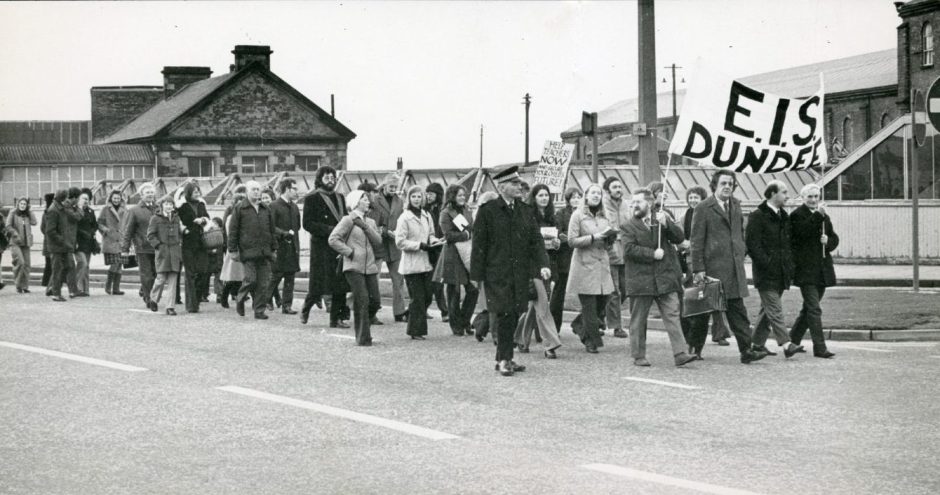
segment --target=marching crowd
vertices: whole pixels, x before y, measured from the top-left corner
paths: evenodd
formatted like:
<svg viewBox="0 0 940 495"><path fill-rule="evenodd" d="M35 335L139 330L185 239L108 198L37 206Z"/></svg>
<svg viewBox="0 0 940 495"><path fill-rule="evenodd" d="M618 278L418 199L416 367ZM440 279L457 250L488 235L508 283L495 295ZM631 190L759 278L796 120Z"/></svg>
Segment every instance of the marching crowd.
<svg viewBox="0 0 940 495"><path fill-rule="evenodd" d="M839 244L815 183L799 191L803 204L788 213L789 190L782 181L770 181L764 192L764 200L745 220L739 200L732 196L738 184L734 172L717 169L710 181L711 196L703 187L691 187L685 195L689 207L681 217L664 207L666 195L660 182L630 192L616 175L581 191L572 187L563 193L564 206L557 209L550 189L542 183L528 189L514 166L493 176L498 191L481 194L473 214L467 189L459 185L413 186L398 192L399 177L393 172L378 184L365 183L343 196L335 190L337 173L323 166L316 173L316 189L305 196L301 215L296 180L284 177L273 191L252 181L238 186L224 216L211 219L197 184L187 183L174 195L158 199L151 184L140 186L138 205L126 206L121 192L113 189L97 217L91 207L92 191L73 187L46 195L42 222L45 294L56 302L68 301L61 288L66 284L69 299L89 296L89 259L101 253L108 268L105 293L120 296L123 269L138 267L139 295L148 309L175 316L178 303L195 314L214 291L217 303L227 309L233 297L237 314L244 317L249 298L253 317L263 321L276 306L285 314L297 314L293 307L294 278L300 270L300 229L310 234L309 286L298 316L305 325L314 306L326 310L331 328L348 328L352 319L357 345L372 345L371 326L384 324L376 317L381 304L378 279L383 262L392 282L392 314L413 340L424 340L428 333L428 309L435 303L454 336L474 336L481 342L489 332L496 346L496 370L507 377L526 368L514 361L514 352L528 352L533 335L547 359L557 358L564 306L581 306L571 326L588 353L597 353L608 330L617 338L628 338L635 366L651 366L646 357L647 319L655 302L678 367L701 358L711 320L712 340L724 346L732 333L744 364L777 354L765 346L771 334L787 359L804 351L800 343L808 329L816 357L831 358L823 336L820 301L836 280L830 254ZM16 291L29 294L30 250L37 221L28 199L20 198L6 216L0 239L0 252L11 250ZM744 302L749 293L744 264L746 254L752 259L753 281L762 305L752 328ZM801 289L802 308L788 331L780 299L793 284ZM628 302L629 328L623 327L621 309Z"/></svg>

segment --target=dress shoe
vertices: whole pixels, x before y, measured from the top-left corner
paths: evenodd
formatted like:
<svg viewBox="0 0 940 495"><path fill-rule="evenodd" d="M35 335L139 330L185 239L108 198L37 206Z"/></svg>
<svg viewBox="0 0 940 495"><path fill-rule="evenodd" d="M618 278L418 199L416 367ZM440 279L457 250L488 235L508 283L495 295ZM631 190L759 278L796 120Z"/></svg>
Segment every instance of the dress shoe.
<svg viewBox="0 0 940 495"><path fill-rule="evenodd" d="M264 320L269 319L268 315L267 315L264 313L255 313L254 316L255 319L260 320Z"/></svg>
<svg viewBox="0 0 940 495"><path fill-rule="evenodd" d="M505 360L499 362L496 366L496 370L503 376L513 376L514 372L512 367L509 361Z"/></svg>
<svg viewBox="0 0 940 495"><path fill-rule="evenodd" d="M484 341L485 336L481 334L474 334L476 340L481 343Z"/></svg>
<svg viewBox="0 0 940 495"><path fill-rule="evenodd" d="M59 302L64 302L68 300L66 299L60 295L53 295L51 299L52 301Z"/></svg>
<svg viewBox="0 0 940 495"><path fill-rule="evenodd" d="M625 331L621 329L615 329L613 335L617 338L628 338L628 333Z"/></svg>
<svg viewBox="0 0 940 495"><path fill-rule="evenodd" d="M593 345L586 345L585 348L586 352L594 354L596 354L599 352L597 348Z"/></svg>
<svg viewBox="0 0 940 495"><path fill-rule="evenodd" d="M474 336L475 334L474 330L471 328L469 327L465 329L465 334L468 336Z"/></svg>
<svg viewBox="0 0 940 495"><path fill-rule="evenodd" d="M544 351L544 356L549 359L556 359L557 357L556 353L555 353L554 349L550 349L552 350L548 350Z"/></svg>
<svg viewBox="0 0 940 495"><path fill-rule="evenodd" d="M297 311L287 307L283 307L281 311L283 314L292 315L297 314Z"/></svg>
<svg viewBox="0 0 940 495"><path fill-rule="evenodd" d="M517 372L524 372L527 368L523 365L518 364L513 361L509 361L509 364L514 373Z"/></svg>
<svg viewBox="0 0 940 495"><path fill-rule="evenodd" d="M23 293L27 294L31 292L28 288L24 288L23 290L22 288L22 293Z"/></svg>
<svg viewBox="0 0 940 495"><path fill-rule="evenodd" d="M240 301L236 303L236 311L239 316L245 316L245 305L243 301Z"/></svg>
<svg viewBox="0 0 940 495"><path fill-rule="evenodd" d="M415 340L426 340L424 336L414 336L414 335L410 337L412 338L410 339Z"/></svg>
<svg viewBox="0 0 940 495"><path fill-rule="evenodd" d="M309 312L307 311L302 311L300 314L300 320L301 324L307 324L309 317Z"/></svg>
<svg viewBox="0 0 940 495"><path fill-rule="evenodd" d="M176 316L177 314L175 310L176 309L168 308L167 308L165 312L167 316Z"/></svg>
<svg viewBox="0 0 940 495"><path fill-rule="evenodd" d="M126 293L124 291L116 290L118 289L113 289L111 295L118 296L122 296Z"/></svg>
<svg viewBox="0 0 940 495"><path fill-rule="evenodd" d="M350 328L350 326L341 320L336 320L338 321L331 321L329 327L331 328L335 328L346 329Z"/></svg>
<svg viewBox="0 0 940 495"><path fill-rule="evenodd" d="M634 365L640 367L649 367L652 365L651 364L647 359L643 358L638 358L634 360Z"/></svg>
<svg viewBox="0 0 940 495"><path fill-rule="evenodd" d="M367 342L357 343L358 346L371 346L373 345L372 341L365 341Z"/></svg>
<svg viewBox="0 0 940 495"><path fill-rule="evenodd" d="M224 298L226 299L222 299L220 303L221 307L225 309L229 309L230 307L228 300L228 298Z"/></svg>
<svg viewBox="0 0 940 495"><path fill-rule="evenodd" d="M691 362L701 359L694 354L683 353L678 354L674 356L675 360L675 366L682 366Z"/></svg>
<svg viewBox="0 0 940 495"><path fill-rule="evenodd" d="M154 300L153 302L152 300L147 303L148 304L148 308L153 312L157 312L158 310L158 305Z"/></svg>
<svg viewBox="0 0 940 495"><path fill-rule="evenodd" d="M730 346L730 344L727 339L722 338L715 341L717 345L722 346Z"/></svg>
<svg viewBox="0 0 940 495"><path fill-rule="evenodd" d="M754 350L749 350L741 353L741 364L748 364L752 362L760 360L769 355L762 351Z"/></svg>
<svg viewBox="0 0 940 495"><path fill-rule="evenodd" d="M778 354L775 352L771 351L765 346L752 346L752 350L762 352L769 356L775 356Z"/></svg>
<svg viewBox="0 0 940 495"><path fill-rule="evenodd" d="M814 352L814 357L829 359L835 356L835 354L826 350L824 351L818 352Z"/></svg>
<svg viewBox="0 0 940 495"><path fill-rule="evenodd" d="M449 318L448 314L443 314L442 317L442 322L446 323L449 322Z"/></svg>
<svg viewBox="0 0 940 495"><path fill-rule="evenodd" d="M374 316L370 318L370 325L375 326L384 325L384 323L375 316Z"/></svg>
<svg viewBox="0 0 940 495"><path fill-rule="evenodd" d="M784 350L784 354L785 358L791 358L802 349L802 346L797 346L791 342Z"/></svg>

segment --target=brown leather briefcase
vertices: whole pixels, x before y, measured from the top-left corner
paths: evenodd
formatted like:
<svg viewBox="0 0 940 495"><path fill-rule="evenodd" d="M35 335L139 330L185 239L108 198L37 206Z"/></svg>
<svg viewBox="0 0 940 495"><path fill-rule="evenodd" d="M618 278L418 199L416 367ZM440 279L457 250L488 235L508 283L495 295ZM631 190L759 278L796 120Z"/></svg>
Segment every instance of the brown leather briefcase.
<svg viewBox="0 0 940 495"><path fill-rule="evenodd" d="M720 280L713 279L709 279L702 285L696 285L684 290L684 302L682 310L682 317L686 317L726 310L726 301Z"/></svg>

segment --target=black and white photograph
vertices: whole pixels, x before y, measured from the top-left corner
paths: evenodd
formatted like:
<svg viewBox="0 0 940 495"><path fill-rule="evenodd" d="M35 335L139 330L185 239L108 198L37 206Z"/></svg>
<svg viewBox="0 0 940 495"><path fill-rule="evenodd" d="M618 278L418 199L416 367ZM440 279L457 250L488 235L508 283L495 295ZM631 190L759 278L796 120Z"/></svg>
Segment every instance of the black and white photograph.
<svg viewBox="0 0 940 495"><path fill-rule="evenodd" d="M940 53L940 0L218 1L0 2L0 494L364 494L935 495L940 488Z"/></svg>

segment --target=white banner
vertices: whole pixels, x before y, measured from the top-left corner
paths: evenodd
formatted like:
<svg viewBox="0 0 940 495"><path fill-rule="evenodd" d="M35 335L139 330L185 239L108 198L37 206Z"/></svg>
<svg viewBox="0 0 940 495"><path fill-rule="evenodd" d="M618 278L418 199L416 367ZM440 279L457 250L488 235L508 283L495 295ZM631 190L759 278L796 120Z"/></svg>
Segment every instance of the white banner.
<svg viewBox="0 0 940 495"><path fill-rule="evenodd" d="M548 140L545 143L541 157L535 173L534 184L544 184L548 185L550 192L556 194L562 193L571 159L574 152L574 145L556 141Z"/></svg>
<svg viewBox="0 0 940 495"><path fill-rule="evenodd" d="M809 98L784 98L752 88L732 79L707 70L700 70L686 96L673 138L670 144L669 153L687 157L700 163L743 173L775 173L809 168L826 163L828 158L824 137L824 93L822 75L818 92Z"/></svg>

